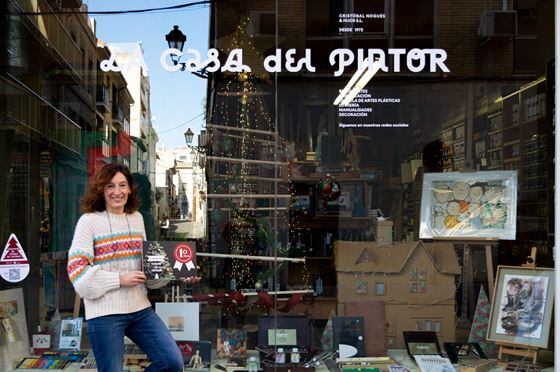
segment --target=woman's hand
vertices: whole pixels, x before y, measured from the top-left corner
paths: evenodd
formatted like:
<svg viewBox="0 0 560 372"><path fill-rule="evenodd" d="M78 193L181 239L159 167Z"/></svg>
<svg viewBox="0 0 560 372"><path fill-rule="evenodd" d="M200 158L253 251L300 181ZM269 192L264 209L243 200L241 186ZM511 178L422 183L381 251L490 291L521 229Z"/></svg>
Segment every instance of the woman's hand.
<svg viewBox="0 0 560 372"><path fill-rule="evenodd" d="M141 271L127 271L125 272L120 272L119 274L119 278L120 286L123 287L134 286L139 284L143 284L146 280L146 278L145 274Z"/></svg>
<svg viewBox="0 0 560 372"><path fill-rule="evenodd" d="M181 280L183 283L190 284L194 284L200 281L201 279L201 277L199 276L194 277L193 275L193 277L183 278L181 278ZM197 267L197 271L200 271L200 267L198 265Z"/></svg>

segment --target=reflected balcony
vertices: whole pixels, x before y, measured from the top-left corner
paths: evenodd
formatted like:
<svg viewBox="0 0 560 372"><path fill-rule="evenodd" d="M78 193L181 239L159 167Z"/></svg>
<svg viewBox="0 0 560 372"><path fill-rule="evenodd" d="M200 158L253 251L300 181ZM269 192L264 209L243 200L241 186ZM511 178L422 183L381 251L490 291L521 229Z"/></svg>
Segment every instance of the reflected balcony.
<svg viewBox="0 0 560 372"><path fill-rule="evenodd" d="M112 108L112 119L114 123L118 123L119 124L124 128L124 111L120 105L116 105L114 104Z"/></svg>
<svg viewBox="0 0 560 372"><path fill-rule="evenodd" d="M81 127L52 105L34 92L0 76L0 96L4 96L6 105L5 111L7 127L13 124L14 128L18 125L22 125L28 128L44 135L53 141L76 153L80 154L81 146Z"/></svg>
<svg viewBox="0 0 560 372"><path fill-rule="evenodd" d="M61 21L60 16L53 14L53 10L45 0L10 0L10 3L22 12L29 13L34 13L25 16L33 25L38 33L45 38L49 46L56 54L56 58L62 61L68 68L71 76L78 81L82 81L82 76L78 73L82 60L82 54L78 45L72 38L69 31Z"/></svg>
<svg viewBox="0 0 560 372"><path fill-rule="evenodd" d="M107 87L103 85L97 85L96 88L96 105L101 112L106 112L110 110L109 97L109 91Z"/></svg>

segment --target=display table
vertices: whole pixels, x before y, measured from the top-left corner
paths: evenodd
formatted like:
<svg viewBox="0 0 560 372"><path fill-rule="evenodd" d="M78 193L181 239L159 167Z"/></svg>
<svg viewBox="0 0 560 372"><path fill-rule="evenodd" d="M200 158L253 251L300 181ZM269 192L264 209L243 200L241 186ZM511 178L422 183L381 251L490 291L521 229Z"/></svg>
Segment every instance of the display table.
<svg viewBox="0 0 560 372"><path fill-rule="evenodd" d="M413 359L408 356L406 349L389 349L388 354L398 363L413 372L420 371ZM183 370L188 371L199 371L220 372L224 372L223 368L218 368L217 365L223 366L229 371L238 371L246 369L243 367L226 367L226 360L217 358L214 349L213 351L211 368L198 370L186 368ZM93 372L97 370L93 369L80 369L81 363L72 363L67 365L64 369L18 369L15 371L26 371L30 372L45 371L85 372ZM322 363L314 370L318 372L326 372L330 370ZM259 361L259 353L254 350L248 350L248 357L255 356ZM124 371L142 371L138 367L132 366L130 367L125 367ZM497 366L490 370L490 372L498 372L503 371L503 367ZM542 369L543 372L553 372L554 368L552 367ZM92 358L91 352L88 358Z"/></svg>

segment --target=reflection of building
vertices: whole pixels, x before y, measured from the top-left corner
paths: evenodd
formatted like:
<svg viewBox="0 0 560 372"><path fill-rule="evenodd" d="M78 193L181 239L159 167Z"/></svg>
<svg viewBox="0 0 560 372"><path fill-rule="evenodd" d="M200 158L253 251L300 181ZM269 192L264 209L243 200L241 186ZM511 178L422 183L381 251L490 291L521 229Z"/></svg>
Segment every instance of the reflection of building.
<svg viewBox="0 0 560 372"><path fill-rule="evenodd" d="M205 198L206 184L203 169L195 159L197 155L189 148L183 148L168 150L161 148L157 153L158 157L157 170L157 182L159 205L158 217L162 220L164 215L172 219L191 222L187 227L181 227L179 233L188 233L190 238L199 238L203 236L206 222L206 203Z"/></svg>
<svg viewBox="0 0 560 372"><path fill-rule="evenodd" d="M95 129L88 136L88 161L89 165L88 174L91 178L104 164L115 161L130 166L130 152L131 148L130 127L130 105L134 102L127 88L127 84L121 72L107 72L99 71L97 75L96 94L96 113L97 123ZM101 40L98 40L97 49L97 64L110 58L110 51Z"/></svg>
<svg viewBox="0 0 560 372"><path fill-rule="evenodd" d="M174 192L173 176L176 172L176 161L172 153L162 150L157 150L156 173L156 191L157 219L162 225L172 216L172 212L176 203Z"/></svg>
<svg viewBox="0 0 560 372"><path fill-rule="evenodd" d="M111 52L114 56L117 64L122 67L122 72L128 85L128 88L134 100L134 104L130 108L130 134L134 142L132 147L130 168L132 172L139 172L148 175L152 186L155 182L153 174L155 165L155 157L151 158L148 150L153 147L158 138L153 129L151 120L150 101L150 87L148 73L143 58L143 49L141 43L113 43L108 45Z"/></svg>
<svg viewBox="0 0 560 372"><path fill-rule="evenodd" d="M130 135L132 139L130 149L130 168L133 173L137 172L147 175L153 195L156 191L155 182L156 154L156 144L159 138L152 124L152 118L150 106L150 85L148 73L143 57L144 51L141 43L110 43L108 46L126 81L127 87L134 100L129 108L130 114ZM156 213L156 208L153 200L143 200L143 203L149 203L152 216Z"/></svg>
<svg viewBox="0 0 560 372"><path fill-rule="evenodd" d="M14 232L26 251L32 272L23 284L28 325L36 326L44 319L39 310L41 284L40 259L42 252L67 250L72 237L74 222L78 219L79 198L82 194L87 180L86 168L87 138L96 126L96 41L92 21L82 14L64 13L70 10L87 10L81 1L57 1L43 0L35 1L12 0L0 2L0 45L0 172L5 176L0 185L0 237L4 238ZM71 304L63 301L59 304L61 309Z"/></svg>

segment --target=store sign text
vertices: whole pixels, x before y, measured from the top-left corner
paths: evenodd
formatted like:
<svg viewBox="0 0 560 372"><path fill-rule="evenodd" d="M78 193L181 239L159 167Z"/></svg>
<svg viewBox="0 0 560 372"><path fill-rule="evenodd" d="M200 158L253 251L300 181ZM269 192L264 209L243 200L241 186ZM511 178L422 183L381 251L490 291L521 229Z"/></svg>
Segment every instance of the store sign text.
<svg viewBox="0 0 560 372"><path fill-rule="evenodd" d="M404 65L408 71L415 73L428 70L432 72L450 72L445 63L447 56L446 50L440 49L422 49L416 48L409 50L402 48L391 48L386 51L382 49L359 49L355 51L343 48L332 50L329 56L329 64L335 68L334 76L340 76L352 65L357 62L360 67L367 57L371 64L375 59L379 59L381 63L381 71L386 72L400 72ZM224 63L220 61L218 50L213 48L208 50L204 58L198 50L190 48L184 53L177 49L170 48L163 51L160 57L160 63L163 69L169 72L174 72L184 69L191 72L195 72L204 69L208 72L231 72L235 73L252 71L251 67L243 63L243 49L232 49ZM276 48L275 54L264 57L263 68L270 73L285 71L292 72L299 72L303 70L314 73L316 69L313 63L311 49L305 49L304 56L298 59L295 55L297 50L292 48L285 51ZM103 71L120 71L126 68L114 64L115 59L113 55L109 59L101 62L100 67ZM171 57L178 58L184 57L181 63L175 64L171 61ZM131 67L129 62L126 69Z"/></svg>
<svg viewBox="0 0 560 372"><path fill-rule="evenodd" d="M447 53L442 49L413 49L409 50L398 48L390 49L386 52L381 49L358 49L356 53L348 49L341 48L331 51L329 58L329 63L336 68L333 76L339 76L343 74L346 68L350 66L356 61L361 65L367 57L372 62L378 57L382 63L381 71L390 72L387 62L390 58L393 72L401 72L401 64L406 64L407 69L412 72L419 72L425 70L428 66L430 73L439 71L446 72L450 71L445 64ZM205 67L208 72L215 72L219 70L223 72L251 72L251 67L243 63L243 49L234 49L230 52L226 61L222 67L218 58L219 52L215 49L210 49L207 53L207 58L203 62L200 53L197 49L188 49L186 55L190 57L186 61L186 71L197 71ZM276 49L275 54L265 57L263 65L267 72L281 72L283 67L287 72L298 72L304 69L309 72L315 72L316 69L312 62L311 49L306 48L304 56L296 61L296 49L289 49L283 53L281 49ZM170 55L183 56L181 51L170 48L163 52L159 61L166 71L173 72L180 70L182 66L172 65L168 63Z"/></svg>

